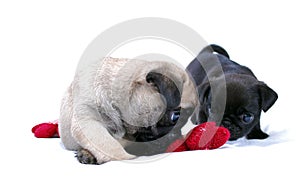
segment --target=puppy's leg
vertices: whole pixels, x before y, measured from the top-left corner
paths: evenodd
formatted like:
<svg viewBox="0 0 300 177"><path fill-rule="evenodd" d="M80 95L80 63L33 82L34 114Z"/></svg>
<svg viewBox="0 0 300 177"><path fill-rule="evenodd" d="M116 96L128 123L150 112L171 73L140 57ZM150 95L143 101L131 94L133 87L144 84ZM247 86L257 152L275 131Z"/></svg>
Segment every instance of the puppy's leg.
<svg viewBox="0 0 300 177"><path fill-rule="evenodd" d="M80 148L80 145L76 142L72 136L71 131L71 123L73 116L73 83L72 83L65 94L62 100L60 111L60 115L58 123L59 131L60 138L65 148L72 151L76 150Z"/></svg>
<svg viewBox="0 0 300 177"><path fill-rule="evenodd" d="M258 123L251 131L246 137L248 138L246 139L265 139L269 137L269 135L263 132L260 127L260 123Z"/></svg>
<svg viewBox="0 0 300 177"><path fill-rule="evenodd" d="M113 160L125 160L134 158L135 156L127 153L119 142L114 138L111 135L99 120L100 115L92 106L85 105L76 106L74 115L73 115L71 131L74 138L80 145L83 149L87 149L97 160L98 165L99 164Z"/></svg>

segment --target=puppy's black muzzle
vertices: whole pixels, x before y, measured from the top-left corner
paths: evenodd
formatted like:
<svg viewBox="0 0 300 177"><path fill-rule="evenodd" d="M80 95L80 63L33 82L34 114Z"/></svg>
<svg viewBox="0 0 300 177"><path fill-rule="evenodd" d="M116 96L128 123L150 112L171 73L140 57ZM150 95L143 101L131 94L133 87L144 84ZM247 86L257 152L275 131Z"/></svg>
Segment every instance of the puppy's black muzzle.
<svg viewBox="0 0 300 177"><path fill-rule="evenodd" d="M125 148L127 152L138 156L145 155L152 155L161 153L165 152L168 146L177 139L182 137L181 129L186 123L188 119L194 111L194 109L182 109L178 108L171 111L167 111L165 115L155 126L147 127L142 127L134 136L133 143L129 146Z"/></svg>
<svg viewBox="0 0 300 177"><path fill-rule="evenodd" d="M134 133L135 141L140 142L144 142L156 140L164 136L170 132L171 132L174 127L180 118L180 109L176 109L172 111L167 111L164 117L155 125L147 127L142 127L135 135Z"/></svg>

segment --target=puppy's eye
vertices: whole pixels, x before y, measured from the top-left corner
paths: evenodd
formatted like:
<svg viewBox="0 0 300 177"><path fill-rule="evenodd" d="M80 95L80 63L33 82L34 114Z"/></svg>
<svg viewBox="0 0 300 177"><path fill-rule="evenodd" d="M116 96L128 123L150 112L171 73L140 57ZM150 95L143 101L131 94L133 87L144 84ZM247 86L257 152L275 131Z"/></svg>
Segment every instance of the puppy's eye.
<svg viewBox="0 0 300 177"><path fill-rule="evenodd" d="M207 108L209 115L213 114L212 113L211 109L211 105L208 105Z"/></svg>
<svg viewBox="0 0 300 177"><path fill-rule="evenodd" d="M174 111L173 111L171 116L171 120L172 122L176 122L180 117L180 111L178 110Z"/></svg>
<svg viewBox="0 0 300 177"><path fill-rule="evenodd" d="M250 123L254 120L254 116L251 114L249 113L245 113L241 115L241 119L243 123L248 124Z"/></svg>

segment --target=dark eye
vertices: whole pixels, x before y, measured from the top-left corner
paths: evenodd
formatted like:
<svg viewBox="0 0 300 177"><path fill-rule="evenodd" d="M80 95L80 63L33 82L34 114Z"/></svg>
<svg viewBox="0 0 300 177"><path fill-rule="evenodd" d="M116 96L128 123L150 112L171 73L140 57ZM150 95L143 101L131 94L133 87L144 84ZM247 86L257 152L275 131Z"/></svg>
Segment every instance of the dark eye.
<svg viewBox="0 0 300 177"><path fill-rule="evenodd" d="M248 124L250 123L254 120L254 116L251 114L249 113L245 113L241 115L241 119L243 123Z"/></svg>
<svg viewBox="0 0 300 177"><path fill-rule="evenodd" d="M171 115L171 121L175 122L179 119L180 115L180 111L178 110L174 111L173 111Z"/></svg>
<svg viewBox="0 0 300 177"><path fill-rule="evenodd" d="M209 105L211 104L207 105L207 109L209 116L212 112L211 111L211 105Z"/></svg>

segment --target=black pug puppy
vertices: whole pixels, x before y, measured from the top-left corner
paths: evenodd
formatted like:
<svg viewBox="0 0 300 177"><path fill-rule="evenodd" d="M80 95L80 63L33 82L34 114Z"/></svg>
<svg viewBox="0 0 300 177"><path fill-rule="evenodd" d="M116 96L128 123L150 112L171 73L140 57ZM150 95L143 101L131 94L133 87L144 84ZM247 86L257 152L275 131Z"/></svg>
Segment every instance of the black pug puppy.
<svg viewBox="0 0 300 177"><path fill-rule="evenodd" d="M246 136L247 139L266 139L269 135L263 132L260 127L260 117L262 109L265 113L274 104L278 97L277 93L270 88L264 82L258 81L256 77L250 69L231 60L226 50L219 46L213 44L204 48L194 60L187 66L186 70L194 80L198 88L200 107L199 115L191 117L194 124L198 124L209 121L214 121L223 126L229 129L231 135L229 140L234 140Z"/></svg>

